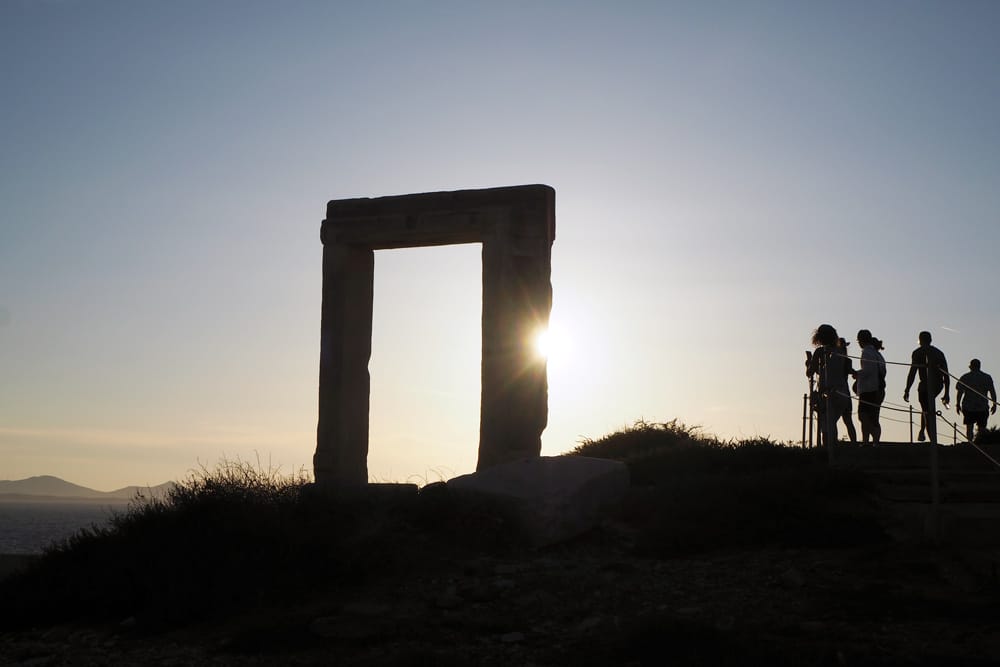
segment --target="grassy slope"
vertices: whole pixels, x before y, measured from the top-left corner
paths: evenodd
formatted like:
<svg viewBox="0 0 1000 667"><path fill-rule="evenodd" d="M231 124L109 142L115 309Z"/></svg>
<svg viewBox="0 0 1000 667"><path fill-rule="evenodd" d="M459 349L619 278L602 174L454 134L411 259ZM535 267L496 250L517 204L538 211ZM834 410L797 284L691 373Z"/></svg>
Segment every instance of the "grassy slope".
<svg viewBox="0 0 1000 667"><path fill-rule="evenodd" d="M453 503L443 484L425 486L416 500L336 502L314 498L305 475L285 477L237 461L189 478L163 499L134 503L105 529L87 529L51 549L22 575L0 582L0 630L69 620L138 618L144 627L168 627L217 617L239 610L268 607L321 594L330 597L391 572L401 572L458 552L496 553L518 548L508 539L502 519ZM808 546L857 544L882 538L857 477L829 470L820 454L761 440L722 442L676 422L660 424L641 423L581 445L568 455L598 456L626 461L632 474L633 491L619 518L634 529L639 554L661 558L728 548L773 545Z"/></svg>
<svg viewBox="0 0 1000 667"><path fill-rule="evenodd" d="M624 516L639 526L638 550L646 555L665 557L722 548L761 545L810 546L850 546L884 539L868 498L866 482L860 474L829 469L824 452L779 444L767 439L722 441L674 421L665 423L638 422L633 426L594 441L585 441L572 453L621 460L629 465L634 490Z"/></svg>

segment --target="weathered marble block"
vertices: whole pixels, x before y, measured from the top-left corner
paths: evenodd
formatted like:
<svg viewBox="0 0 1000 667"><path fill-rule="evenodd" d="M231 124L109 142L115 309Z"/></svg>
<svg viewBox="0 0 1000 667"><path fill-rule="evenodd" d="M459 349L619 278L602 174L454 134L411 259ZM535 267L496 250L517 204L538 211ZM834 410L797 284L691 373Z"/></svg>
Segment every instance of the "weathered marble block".
<svg viewBox="0 0 1000 667"><path fill-rule="evenodd" d="M516 532L534 546L542 546L570 539L594 527L623 500L629 488L629 474L626 464L617 461L579 456L535 457L499 465L451 479L447 484L448 490L462 500L487 506L511 521Z"/></svg>

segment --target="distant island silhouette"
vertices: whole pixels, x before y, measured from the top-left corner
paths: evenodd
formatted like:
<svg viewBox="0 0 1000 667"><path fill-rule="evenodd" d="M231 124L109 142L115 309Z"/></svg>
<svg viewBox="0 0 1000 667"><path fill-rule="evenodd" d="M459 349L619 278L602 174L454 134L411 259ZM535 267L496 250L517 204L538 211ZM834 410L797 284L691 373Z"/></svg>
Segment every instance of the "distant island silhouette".
<svg viewBox="0 0 1000 667"><path fill-rule="evenodd" d="M52 475L41 475L18 480L0 480L0 500L52 500L90 502L99 501L129 501L141 492L144 496L163 497L176 484L170 481L154 486L145 486L133 485L107 492L100 491L72 483Z"/></svg>

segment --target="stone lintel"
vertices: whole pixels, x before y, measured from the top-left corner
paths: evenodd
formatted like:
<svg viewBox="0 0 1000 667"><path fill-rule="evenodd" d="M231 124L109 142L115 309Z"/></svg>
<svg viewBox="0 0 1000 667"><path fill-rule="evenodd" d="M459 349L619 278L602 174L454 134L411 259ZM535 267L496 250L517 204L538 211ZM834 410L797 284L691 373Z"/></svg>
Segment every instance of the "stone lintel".
<svg viewBox="0 0 1000 667"><path fill-rule="evenodd" d="M510 233L519 236L541 236L551 244L555 237L554 203L555 191L548 185L525 185L508 187L340 200L331 200L327 206L327 217L323 222L321 237L324 243L343 243L361 245L374 249L413 247L480 242L491 233L496 219L506 219L511 226ZM545 221L543 225L538 224L539 217Z"/></svg>
<svg viewBox="0 0 1000 667"><path fill-rule="evenodd" d="M432 212L416 215L392 215L327 219L323 224L321 235L324 244L331 243L364 246L375 250L414 247L422 247L482 242L484 234L495 217L480 211L462 213Z"/></svg>

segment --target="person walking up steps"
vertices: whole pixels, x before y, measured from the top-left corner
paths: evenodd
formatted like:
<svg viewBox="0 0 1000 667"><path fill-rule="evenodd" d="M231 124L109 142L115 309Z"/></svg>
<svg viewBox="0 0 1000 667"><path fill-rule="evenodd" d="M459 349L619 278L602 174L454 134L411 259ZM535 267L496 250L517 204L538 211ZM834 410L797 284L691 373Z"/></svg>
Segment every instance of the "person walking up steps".
<svg viewBox="0 0 1000 667"><path fill-rule="evenodd" d="M907 378L903 397L904 401L909 402L909 391L915 378L919 375L918 398L921 408L921 420L918 441L925 441L925 429L930 442L937 444L936 415L930 408L932 399L944 388L943 403L947 409L950 401L949 395L950 381L946 359L943 352L931 344L932 337L929 331L921 331L918 337L919 347L912 352L910 369Z"/></svg>
<svg viewBox="0 0 1000 667"><path fill-rule="evenodd" d="M862 348L860 366L857 376L857 393L859 398L858 415L861 427L863 445L868 445L869 437L876 446L881 439L881 427L879 423L880 407L885 397L885 388L886 366L884 358L878 350L879 346L869 330L863 329L857 333L857 341Z"/></svg>
<svg viewBox="0 0 1000 667"><path fill-rule="evenodd" d="M821 429L823 444L827 449L829 459L833 461L833 451L837 438L837 425L851 405L845 362L837 342L839 337L835 328L828 324L822 324L815 331L812 337L812 342L816 349L807 361L806 374L809 378L817 375L818 385Z"/></svg>
<svg viewBox="0 0 1000 667"><path fill-rule="evenodd" d="M959 415L964 414L967 442L973 442L974 426L978 426L978 430L980 434L986 429L989 414L996 414L997 393L991 375L981 371L981 363L979 359L972 359L969 365L970 371L961 376L956 385L956 410Z"/></svg>
<svg viewBox="0 0 1000 667"><path fill-rule="evenodd" d="M844 372L847 377L856 377L857 372L853 367L852 359L848 355L847 348L850 344L842 337L838 339L838 351L845 366ZM852 401L849 400L846 410L843 415L842 420L846 429L849 441L855 445L857 442L857 433L853 418L853 409Z"/></svg>

